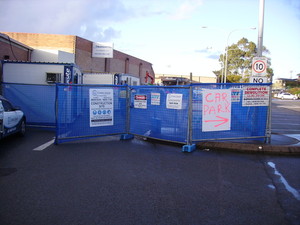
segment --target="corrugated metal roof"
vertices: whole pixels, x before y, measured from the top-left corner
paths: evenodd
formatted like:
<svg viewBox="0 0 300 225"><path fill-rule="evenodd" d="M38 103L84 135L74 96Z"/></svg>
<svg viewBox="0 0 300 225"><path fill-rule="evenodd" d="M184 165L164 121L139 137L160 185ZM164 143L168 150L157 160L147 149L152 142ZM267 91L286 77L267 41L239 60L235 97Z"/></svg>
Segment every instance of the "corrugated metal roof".
<svg viewBox="0 0 300 225"><path fill-rule="evenodd" d="M67 65L76 66L76 64L72 63L68 63L52 62L37 62L27 61L11 60L4 60L0 61L4 64L5 63L15 63L30 64L42 64L57 65Z"/></svg>

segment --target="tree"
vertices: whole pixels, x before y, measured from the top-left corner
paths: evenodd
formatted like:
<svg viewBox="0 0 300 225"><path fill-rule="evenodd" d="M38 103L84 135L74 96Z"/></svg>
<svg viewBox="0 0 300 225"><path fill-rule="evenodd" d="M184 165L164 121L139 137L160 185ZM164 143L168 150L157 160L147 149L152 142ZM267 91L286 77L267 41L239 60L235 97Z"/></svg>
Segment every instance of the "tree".
<svg viewBox="0 0 300 225"><path fill-rule="evenodd" d="M226 82L231 83L248 82L251 75L252 67L252 60L256 55L256 44L253 42L249 42L247 38L243 38L237 42L237 43L227 47L226 51L227 53L227 71ZM224 68L226 64L226 55L221 54L219 58L220 63L223 68L217 71L213 71L218 77L219 82L223 80L223 76L225 73ZM269 77L273 75L273 71L270 67L271 63L268 57L268 65L267 74ZM270 52L264 47L263 52L267 54Z"/></svg>

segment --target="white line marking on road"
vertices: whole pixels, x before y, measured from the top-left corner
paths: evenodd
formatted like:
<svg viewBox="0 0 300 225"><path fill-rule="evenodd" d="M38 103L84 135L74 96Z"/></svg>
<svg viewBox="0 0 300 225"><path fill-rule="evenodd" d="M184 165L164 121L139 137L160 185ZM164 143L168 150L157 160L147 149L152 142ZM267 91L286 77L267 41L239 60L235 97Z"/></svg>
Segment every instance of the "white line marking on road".
<svg viewBox="0 0 300 225"><path fill-rule="evenodd" d="M35 151L41 151L45 149L54 143L55 139L52 140L48 142L33 149Z"/></svg>
<svg viewBox="0 0 300 225"><path fill-rule="evenodd" d="M283 135L287 136L297 139L299 142L300 140L300 134L285 134Z"/></svg>
<svg viewBox="0 0 300 225"><path fill-rule="evenodd" d="M287 181L282 175L276 168L275 164L272 162L268 162L267 164L272 168L274 169L274 174L278 175L281 183L285 186L286 190L290 192L296 199L300 201L300 193L294 188L289 185Z"/></svg>

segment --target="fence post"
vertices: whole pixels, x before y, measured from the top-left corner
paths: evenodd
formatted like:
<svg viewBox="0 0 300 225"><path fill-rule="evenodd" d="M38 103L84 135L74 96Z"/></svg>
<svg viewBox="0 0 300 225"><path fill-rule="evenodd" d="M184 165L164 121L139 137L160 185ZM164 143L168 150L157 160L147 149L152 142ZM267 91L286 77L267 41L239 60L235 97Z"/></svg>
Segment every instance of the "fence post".
<svg viewBox="0 0 300 225"><path fill-rule="evenodd" d="M189 89L189 93L188 110L188 121L187 138L187 144L182 147L182 152L191 152L195 150L196 149L196 145L194 144L192 144L192 132L193 126L192 128L193 110L193 89L191 84L190 83Z"/></svg>
<svg viewBox="0 0 300 225"><path fill-rule="evenodd" d="M265 143L270 144L271 142L272 129L271 126L272 120L271 122L272 111L272 107L271 109L272 105L272 75L271 78L271 83L269 87L269 102L267 116L266 130L266 134Z"/></svg>
<svg viewBox="0 0 300 225"><path fill-rule="evenodd" d="M58 129L59 125L58 122L59 124L58 117L58 95L59 97L58 92L58 85L60 84L56 83L55 86L55 140L54 144L57 145L59 144L58 137Z"/></svg>
<svg viewBox="0 0 300 225"><path fill-rule="evenodd" d="M131 92L130 86L126 85L126 110L125 108L126 116L125 126L126 134L122 134L120 139L123 140L131 139L135 136L131 134L130 133L130 103L131 105L130 100L131 95L130 90Z"/></svg>

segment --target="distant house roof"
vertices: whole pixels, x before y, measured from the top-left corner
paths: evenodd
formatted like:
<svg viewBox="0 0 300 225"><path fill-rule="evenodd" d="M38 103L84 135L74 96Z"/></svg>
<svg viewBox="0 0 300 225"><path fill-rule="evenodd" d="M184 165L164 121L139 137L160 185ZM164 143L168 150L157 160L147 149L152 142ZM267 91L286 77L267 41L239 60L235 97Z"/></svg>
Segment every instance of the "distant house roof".
<svg viewBox="0 0 300 225"><path fill-rule="evenodd" d="M297 81L297 79L281 78L276 79L278 80L287 81Z"/></svg>
<svg viewBox="0 0 300 225"><path fill-rule="evenodd" d="M40 62L38 61L34 62L30 61L26 61L10 60L2 60L2 62L1 60L2 64L7 63L13 63L28 64L42 64L57 65L76 65L73 63L68 63L52 62Z"/></svg>

